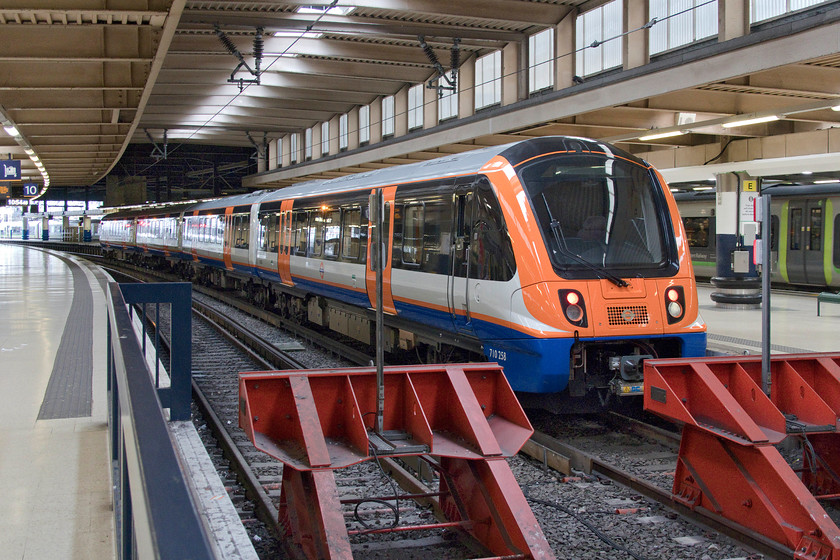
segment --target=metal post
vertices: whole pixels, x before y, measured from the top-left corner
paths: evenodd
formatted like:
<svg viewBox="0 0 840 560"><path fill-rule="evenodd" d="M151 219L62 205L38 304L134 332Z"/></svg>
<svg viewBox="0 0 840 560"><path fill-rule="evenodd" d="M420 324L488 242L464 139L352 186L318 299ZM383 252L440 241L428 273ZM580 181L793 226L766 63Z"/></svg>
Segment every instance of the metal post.
<svg viewBox="0 0 840 560"><path fill-rule="evenodd" d="M771 374L770 367L771 326L770 322L771 310L771 296L770 292L771 276L771 194L764 192L760 198L762 214L761 236L762 240L762 347L762 388L766 395L771 396Z"/></svg>
<svg viewBox="0 0 840 560"><path fill-rule="evenodd" d="M385 253L383 229L384 215L383 193L381 189L377 189L372 197L375 201L375 241L377 249L376 254L376 363L377 395L377 400L375 426L375 432L381 434L384 430L383 426L384 420L384 333L383 322L384 318L383 301L383 272Z"/></svg>

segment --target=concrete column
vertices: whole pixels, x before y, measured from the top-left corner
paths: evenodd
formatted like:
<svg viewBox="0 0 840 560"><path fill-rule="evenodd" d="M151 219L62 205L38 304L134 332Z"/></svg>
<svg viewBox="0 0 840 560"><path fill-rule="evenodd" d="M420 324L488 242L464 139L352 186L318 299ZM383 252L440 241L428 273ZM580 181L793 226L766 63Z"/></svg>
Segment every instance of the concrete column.
<svg viewBox="0 0 840 560"><path fill-rule="evenodd" d="M44 217L43 219L42 217L42 235L41 237L43 241L48 241L49 239L49 219L48 217Z"/></svg>
<svg viewBox="0 0 840 560"><path fill-rule="evenodd" d="M359 147L359 107L356 107L348 113L348 150L352 150Z"/></svg>
<svg viewBox="0 0 840 560"><path fill-rule="evenodd" d="M749 0L718 0L718 9L719 29L718 40L721 42L749 34Z"/></svg>
<svg viewBox="0 0 840 560"><path fill-rule="evenodd" d="M82 241L87 243L92 241L92 235L91 228L92 230L91 217L89 216L84 216L82 221L83 227L83 236Z"/></svg>
<svg viewBox="0 0 840 560"><path fill-rule="evenodd" d="M339 145L340 125L339 123L340 115L335 115L329 122L330 135L329 144L329 152L331 155L338 154L340 150Z"/></svg>
<svg viewBox="0 0 840 560"><path fill-rule="evenodd" d="M463 118L468 117L473 115L475 111L475 66L476 56L470 56L467 60L462 63L458 71L458 82L459 100L458 117Z"/></svg>
<svg viewBox="0 0 840 560"><path fill-rule="evenodd" d="M285 167L291 165L291 134L290 134L283 137L283 149L280 154L281 162L281 166Z"/></svg>
<svg viewBox="0 0 840 560"><path fill-rule="evenodd" d="M626 35L622 39L622 51L623 66L625 70L646 65L650 62L649 45L649 30L643 29ZM649 0L624 0L623 7L623 25L625 30L632 30L639 29L649 21Z"/></svg>
<svg viewBox="0 0 840 560"><path fill-rule="evenodd" d="M321 123L317 123L316 125L312 127L312 131L311 140L312 138L311 154L312 160L320 158L322 154L321 139Z"/></svg>
<svg viewBox="0 0 840 560"><path fill-rule="evenodd" d="M524 96L527 96L527 52L526 43L519 43L513 42L506 45L502 51L502 98L501 103L503 106L512 104L524 98L522 91L524 89ZM526 52L525 63L524 67L521 64L522 52ZM525 84L523 87L523 75Z"/></svg>
<svg viewBox="0 0 840 560"><path fill-rule="evenodd" d="M572 10L555 28L555 51L556 55L568 53L573 53L575 49L575 21L578 14L576 10ZM559 90L574 85L573 78L576 73L575 64L575 56L572 54L555 59L555 89Z"/></svg>
<svg viewBox="0 0 840 560"><path fill-rule="evenodd" d="M423 115L424 129L429 129L438 125L438 99L437 90L426 87L427 79L424 83L424 89L423 100L424 104Z"/></svg>
<svg viewBox="0 0 840 560"><path fill-rule="evenodd" d="M755 267L752 263L752 247L744 247L739 225L741 213L742 186L744 178L742 174L726 173L716 175L716 276L710 280L716 291L709 296L717 305L725 307L753 308L761 306L761 284Z"/></svg>
<svg viewBox="0 0 840 560"><path fill-rule="evenodd" d="M407 134L408 130L408 91L409 87L407 84L395 94L394 107L394 136L397 137Z"/></svg>
<svg viewBox="0 0 840 560"><path fill-rule="evenodd" d="M29 232L28 219L25 215L22 218L22 240L28 240L29 238Z"/></svg>
<svg viewBox="0 0 840 560"><path fill-rule="evenodd" d="M370 144L372 145L382 141L382 99L380 96L370 104Z"/></svg>

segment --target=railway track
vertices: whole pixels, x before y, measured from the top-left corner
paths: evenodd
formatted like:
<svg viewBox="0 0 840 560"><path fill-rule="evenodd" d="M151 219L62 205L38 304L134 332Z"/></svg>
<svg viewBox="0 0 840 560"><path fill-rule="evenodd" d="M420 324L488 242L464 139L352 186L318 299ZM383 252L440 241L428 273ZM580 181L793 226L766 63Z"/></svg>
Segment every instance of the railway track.
<svg viewBox="0 0 840 560"><path fill-rule="evenodd" d="M650 461L645 474L622 468L598 455L598 449L588 449L584 442L595 442L595 431L601 434L615 453L627 455L627 445L610 435L618 433L615 423L586 428L587 417L576 419L578 432L537 433L523 451L532 458L521 455L510 461L558 558L648 558L723 559L747 557L751 552L737 547L729 539L690 523L709 523L672 502L669 491L678 442L675 435L636 424L636 437L652 440L662 448L645 453ZM273 369L340 367L369 363L368 355L308 329L285 335L275 327L284 323L281 318L238 301L221 301L196 293L197 318L194 322L194 372L195 402L204 420L198 423L222 448L223 462L236 464L235 484L226 473L232 490L241 488L241 503L254 502L241 515L264 557L278 558L280 544L275 538L281 531L276 525L281 463L255 449L237 425L238 390L237 372ZM424 474L420 466L388 461L381 466L371 461L340 474L339 487L349 502L344 510L357 558L469 558L482 555L441 531L392 540L393 536L375 538L368 529L390 525L394 516L392 507L373 502L364 507L360 518L351 509L377 486L379 495L397 495L400 491L388 487L382 470L397 474L405 486L415 493L436 491L433 476L422 481L410 473ZM400 499L400 523L427 523L434 520L429 500L418 504ZM772 557L789 557L761 540L726 527L714 529ZM328 339L328 351L312 350L322 339ZM560 422L549 420L550 425L575 426L567 418ZM589 495L581 506L578 489ZM539 415L532 416L534 425L540 427ZM625 418L618 421L623 426L629 423ZM640 540L640 527L646 536ZM678 510L682 518L670 511Z"/></svg>

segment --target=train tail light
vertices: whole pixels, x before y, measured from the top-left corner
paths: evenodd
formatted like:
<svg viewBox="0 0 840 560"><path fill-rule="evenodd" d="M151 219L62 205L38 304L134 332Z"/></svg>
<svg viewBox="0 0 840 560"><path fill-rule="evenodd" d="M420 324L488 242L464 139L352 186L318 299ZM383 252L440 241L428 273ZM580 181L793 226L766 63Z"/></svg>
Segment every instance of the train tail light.
<svg viewBox="0 0 840 560"><path fill-rule="evenodd" d="M581 327L587 327L587 321L585 304L582 295L577 290L559 290L559 295L563 312L567 321L576 326Z"/></svg>
<svg viewBox="0 0 840 560"><path fill-rule="evenodd" d="M668 324L672 324L678 322L684 317L685 311L685 297L683 288L679 286L670 286L665 291L665 302Z"/></svg>

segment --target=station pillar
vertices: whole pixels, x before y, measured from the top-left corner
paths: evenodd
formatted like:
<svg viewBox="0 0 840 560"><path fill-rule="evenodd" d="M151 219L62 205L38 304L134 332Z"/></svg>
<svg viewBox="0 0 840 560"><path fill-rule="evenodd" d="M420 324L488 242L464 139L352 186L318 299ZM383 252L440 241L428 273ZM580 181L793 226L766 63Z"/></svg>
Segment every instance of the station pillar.
<svg viewBox="0 0 840 560"><path fill-rule="evenodd" d="M83 237L82 241L87 243L92 241L92 233L91 216L83 216Z"/></svg>
<svg viewBox="0 0 840 560"><path fill-rule="evenodd" d="M62 216L62 228L61 241L71 241L70 233L71 233L69 216ZM66 210L66 202L65 204L65 212Z"/></svg>
<svg viewBox="0 0 840 560"><path fill-rule="evenodd" d="M49 241L49 217L43 217L42 220L42 232L41 237L43 241Z"/></svg>
<svg viewBox="0 0 840 560"><path fill-rule="evenodd" d="M723 307L756 308L761 306L761 282L753 261L753 244L755 235L753 211L753 202L757 194L757 180L743 173L725 173L716 176L716 274L710 281L715 290L710 296L717 305Z"/></svg>
<svg viewBox="0 0 840 560"><path fill-rule="evenodd" d="M25 215L22 218L22 240L28 240L29 238L28 219Z"/></svg>

